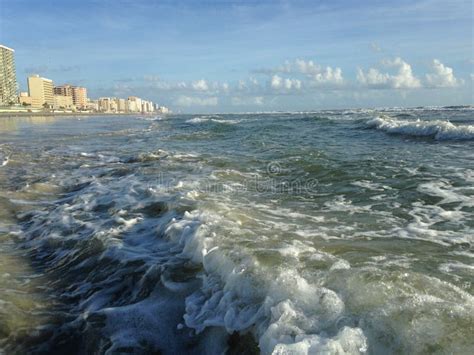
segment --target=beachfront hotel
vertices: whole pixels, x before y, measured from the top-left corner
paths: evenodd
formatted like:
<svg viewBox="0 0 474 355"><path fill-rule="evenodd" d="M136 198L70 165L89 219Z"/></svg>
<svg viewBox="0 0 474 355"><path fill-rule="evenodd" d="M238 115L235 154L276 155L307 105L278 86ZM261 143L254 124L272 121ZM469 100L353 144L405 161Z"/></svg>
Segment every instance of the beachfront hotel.
<svg viewBox="0 0 474 355"><path fill-rule="evenodd" d="M6 46L0 45L0 106L10 105L17 102L17 85L15 65L14 56L14 50Z"/></svg>
<svg viewBox="0 0 474 355"><path fill-rule="evenodd" d="M68 96L72 97L72 100L74 107L82 109L87 107L87 89L83 87L75 86L67 84L60 86L54 86L54 95L59 96Z"/></svg>
<svg viewBox="0 0 474 355"><path fill-rule="evenodd" d="M111 97L102 97L97 100L97 105L95 110L106 113L151 113L156 111L155 105L152 101L148 101L135 96L131 96L126 99ZM164 113L168 113L168 110Z"/></svg>
<svg viewBox="0 0 474 355"><path fill-rule="evenodd" d="M53 81L49 79L41 77L38 75L28 76L28 86L29 96L31 97L32 107L36 108L40 108L46 106L50 107L54 106L54 102Z"/></svg>

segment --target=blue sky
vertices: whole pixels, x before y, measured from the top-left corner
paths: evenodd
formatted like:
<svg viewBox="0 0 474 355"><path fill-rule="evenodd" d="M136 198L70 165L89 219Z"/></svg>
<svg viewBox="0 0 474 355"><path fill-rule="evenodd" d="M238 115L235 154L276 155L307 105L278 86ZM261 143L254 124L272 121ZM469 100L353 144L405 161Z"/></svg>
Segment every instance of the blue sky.
<svg viewBox="0 0 474 355"><path fill-rule="evenodd" d="M0 0L0 43L16 49L17 75L21 90L26 90L26 76L35 73L53 79L56 84L69 83L86 86L91 97L136 95L171 107L177 112L232 112L387 106L450 105L474 103L472 85L474 69L472 2L463 0L361 1L237 1L153 1L137 0L73 1L45 0L41 1Z"/></svg>

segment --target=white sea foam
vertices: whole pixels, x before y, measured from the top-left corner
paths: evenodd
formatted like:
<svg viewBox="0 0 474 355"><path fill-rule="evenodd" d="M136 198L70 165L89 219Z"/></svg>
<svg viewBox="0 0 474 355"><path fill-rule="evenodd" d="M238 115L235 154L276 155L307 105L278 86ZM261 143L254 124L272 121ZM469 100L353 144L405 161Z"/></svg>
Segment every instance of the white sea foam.
<svg viewBox="0 0 474 355"><path fill-rule="evenodd" d="M336 293L326 288L310 283L296 271L284 270L274 279L268 278L257 262L249 257L242 259L239 265L226 256L225 252L215 247L220 238L209 228L215 224L227 224L231 222L208 212L193 211L185 214L183 219L172 221L166 231L167 238L182 246L184 254L192 260L203 265L206 272L202 287L186 299L186 313L184 317L187 326L195 329L199 333L212 326L224 327L229 333L236 331L252 331L259 341L260 350L265 354L299 353L304 354L318 349L343 353L360 353L366 350L366 338L361 329L349 327L341 328L335 336L324 335L324 329L330 328L344 312L344 303ZM279 252L287 257L298 257L302 252L317 251L299 242L279 248ZM350 268L349 264L343 259L332 263L334 271Z"/></svg>
<svg viewBox="0 0 474 355"><path fill-rule="evenodd" d="M92 331L105 337L109 353L132 349L145 352L183 353L191 348L216 353L225 353L228 333L253 334L262 354L365 353L424 353L433 348L462 353L467 325L472 319L472 297L435 277L422 276L421 268L411 268L418 262L416 245L400 252L398 239L377 241L372 249L370 238L393 237L441 241L465 241L472 233L469 229L471 198L469 187L458 188L460 181L473 181L472 171L461 169L455 173L456 183L440 178L430 181L423 175L417 187L409 186L409 198L386 201L398 192L394 183L391 191L382 181L384 171L346 180L344 191L332 190L316 198L305 196L263 196L242 189L237 193L240 182L255 176L248 167L220 168L208 163L211 158L200 149L177 147L167 140L167 152L128 144L120 154L120 162L110 158L111 153L83 154L81 160L107 162L106 169L114 169L132 155L129 162L137 164L130 175L113 177L95 169L62 172L58 168L51 180L67 190L64 199L34 211L20 235L48 267L57 264L65 277L75 276L74 282L61 292L76 299L74 310L87 325L104 322ZM444 259L438 270L455 277L473 271L464 264ZM222 184L225 188L216 192L201 189L208 182ZM170 174L170 181L162 182L155 177L158 170ZM31 182L31 188L44 191L45 187ZM75 159L87 147L70 154ZM158 169L149 162L159 160ZM401 170L390 170L388 177ZM100 314L106 319L93 320Z"/></svg>
<svg viewBox="0 0 474 355"><path fill-rule="evenodd" d="M378 117L371 119L366 122L367 127L381 130L387 133L404 135L418 137L430 137L436 140L474 140L474 125L455 125L449 121L437 120L419 120L414 121L406 120L401 120L387 116L378 116Z"/></svg>
<svg viewBox="0 0 474 355"><path fill-rule="evenodd" d="M5 166L9 163L10 159L11 153L8 148L6 149L2 148L2 146L4 145L0 144L0 167L4 167Z"/></svg>
<svg viewBox="0 0 474 355"><path fill-rule="evenodd" d="M361 180L363 181L356 181L351 183L351 185L352 185L364 188L369 190L376 191L382 191L391 189L389 186L383 185L382 184L366 180Z"/></svg>
<svg viewBox="0 0 474 355"><path fill-rule="evenodd" d="M184 122L188 123L197 124L201 123L212 122L226 124L236 124L240 122L241 122L241 120L223 119L219 117L221 116L198 116L200 117L195 117L187 120Z"/></svg>

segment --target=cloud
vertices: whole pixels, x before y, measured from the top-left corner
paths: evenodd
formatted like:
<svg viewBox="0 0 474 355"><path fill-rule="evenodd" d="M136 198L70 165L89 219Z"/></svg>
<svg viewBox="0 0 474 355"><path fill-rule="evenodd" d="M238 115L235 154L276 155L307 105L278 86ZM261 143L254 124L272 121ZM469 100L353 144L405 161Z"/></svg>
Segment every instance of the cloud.
<svg viewBox="0 0 474 355"><path fill-rule="evenodd" d="M196 81L195 81L191 83L192 88L198 91L208 91L209 89L208 83L203 79L200 80Z"/></svg>
<svg viewBox="0 0 474 355"><path fill-rule="evenodd" d="M309 86L341 86L344 82L341 68L328 66L324 67L311 60L297 59L293 61L287 61L281 66L271 69L259 70L258 73L265 74L271 74L271 87L274 89L280 89L284 88L288 90L293 89L298 89L302 88L305 79L308 82ZM292 74L300 78L297 79L284 79L278 74Z"/></svg>
<svg viewBox="0 0 474 355"><path fill-rule="evenodd" d="M217 106L218 102L218 98L216 97L205 97L205 98L186 96L181 96L176 100L175 101L175 105L178 106L184 107L197 106Z"/></svg>
<svg viewBox="0 0 474 355"><path fill-rule="evenodd" d="M362 70L363 69L358 68L357 71L357 80L362 84L369 86L384 86L388 83L390 79L390 75L386 73L382 73L378 70L374 68L370 68L365 74Z"/></svg>
<svg viewBox="0 0 474 355"><path fill-rule="evenodd" d="M329 66L317 73L312 76L313 82L313 83L322 84L333 84L338 85L343 84L344 80L342 75L342 71L339 67L334 69Z"/></svg>
<svg viewBox="0 0 474 355"><path fill-rule="evenodd" d="M240 91L249 91L254 90L260 88L260 86L258 81L256 78L250 77L249 79L245 80L239 80L237 84L237 89Z"/></svg>
<svg viewBox="0 0 474 355"><path fill-rule="evenodd" d="M459 85L461 81L457 79L454 75L453 69L446 66L437 59L434 59L432 63L432 73L427 74L426 77L427 84L431 87L442 88L451 87L455 87Z"/></svg>
<svg viewBox="0 0 474 355"><path fill-rule="evenodd" d="M281 77L277 75L273 75L271 79L271 87L275 89L279 89L282 85L282 79Z"/></svg>
<svg viewBox="0 0 474 355"><path fill-rule="evenodd" d="M295 65L297 69L300 73L313 75L317 74L321 72L321 66L317 64L316 64L311 60L307 61L300 59L296 59L295 61Z"/></svg>
<svg viewBox="0 0 474 355"><path fill-rule="evenodd" d="M357 73L357 81L361 84L368 87L377 88L409 89L412 89L421 87L421 83L419 79L414 76L411 66L400 58L398 57L392 60L385 60L382 64L389 67L394 67L398 69L397 73L393 75L388 73L383 73L375 68L370 68L365 74L362 69L358 68Z"/></svg>
<svg viewBox="0 0 474 355"><path fill-rule="evenodd" d="M232 97L231 102L232 106L252 105L256 105L258 106L263 105L264 101L263 97L261 96L257 96L255 97Z"/></svg>
<svg viewBox="0 0 474 355"><path fill-rule="evenodd" d="M300 80L296 79L287 78L283 78L277 75L273 75L270 81L270 85L272 89L280 90L281 89L289 90L293 89L297 90L301 89L302 84Z"/></svg>

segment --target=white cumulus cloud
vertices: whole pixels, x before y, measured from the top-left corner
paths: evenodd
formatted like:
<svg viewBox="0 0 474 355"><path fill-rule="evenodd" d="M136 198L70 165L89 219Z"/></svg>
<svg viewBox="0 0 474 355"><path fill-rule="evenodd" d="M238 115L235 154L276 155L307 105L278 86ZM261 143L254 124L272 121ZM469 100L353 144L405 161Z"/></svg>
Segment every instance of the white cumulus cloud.
<svg viewBox="0 0 474 355"><path fill-rule="evenodd" d="M318 64L311 60L306 61L302 59L296 59L294 63L291 68L292 68L291 72L293 72L305 75L310 80L311 84L322 85L322 84L337 85L341 85L344 81L342 72L341 68L328 66L324 67Z"/></svg>
<svg viewBox="0 0 474 355"><path fill-rule="evenodd" d="M437 59L434 59L432 63L432 72L426 75L426 80L429 86L441 88L442 87L454 87L459 86L460 82L454 75L453 69L446 66Z"/></svg>
<svg viewBox="0 0 474 355"><path fill-rule="evenodd" d="M278 90L281 89L289 90L293 89L297 90L301 89L302 84L300 80L296 79L288 78L283 78L277 75L273 75L270 82L270 86L274 89Z"/></svg>
<svg viewBox="0 0 474 355"><path fill-rule="evenodd" d="M296 68L300 73L307 74L317 74L321 72L321 66L317 64L316 64L311 60L307 61L300 59L296 59L295 64Z"/></svg>
<svg viewBox="0 0 474 355"><path fill-rule="evenodd" d="M359 68L357 72L357 79L359 83L371 87L385 88L404 89L412 89L421 87L421 83L419 79L414 76L411 65L404 61L399 57L392 60L386 60L382 63L390 67L394 67L398 70L396 74L382 73L377 69L371 68L366 72Z"/></svg>
<svg viewBox="0 0 474 355"><path fill-rule="evenodd" d="M206 80L202 79L200 80L199 80L192 82L192 87L194 90L201 91L205 91L209 90L209 86Z"/></svg>
<svg viewBox="0 0 474 355"><path fill-rule="evenodd" d="M339 68L333 68L328 66L324 69L321 69L320 72L313 75L312 78L315 83L322 84L333 84L338 85L343 83L344 82L342 74L342 70Z"/></svg>
<svg viewBox="0 0 474 355"><path fill-rule="evenodd" d="M312 60L297 59L293 61L287 61L281 66L271 69L261 69L256 72L263 74L272 74L270 85L273 89L285 89L287 90L294 89L298 90L303 87L305 82L310 86L316 87L331 86L339 86L344 83L343 74L341 68L328 66L324 67L320 65ZM296 79L284 79L279 75L292 74L298 78Z"/></svg>
<svg viewBox="0 0 474 355"><path fill-rule="evenodd" d="M273 75L271 79L271 87L275 89L279 89L282 85L282 83L283 79L279 76L277 75Z"/></svg>

